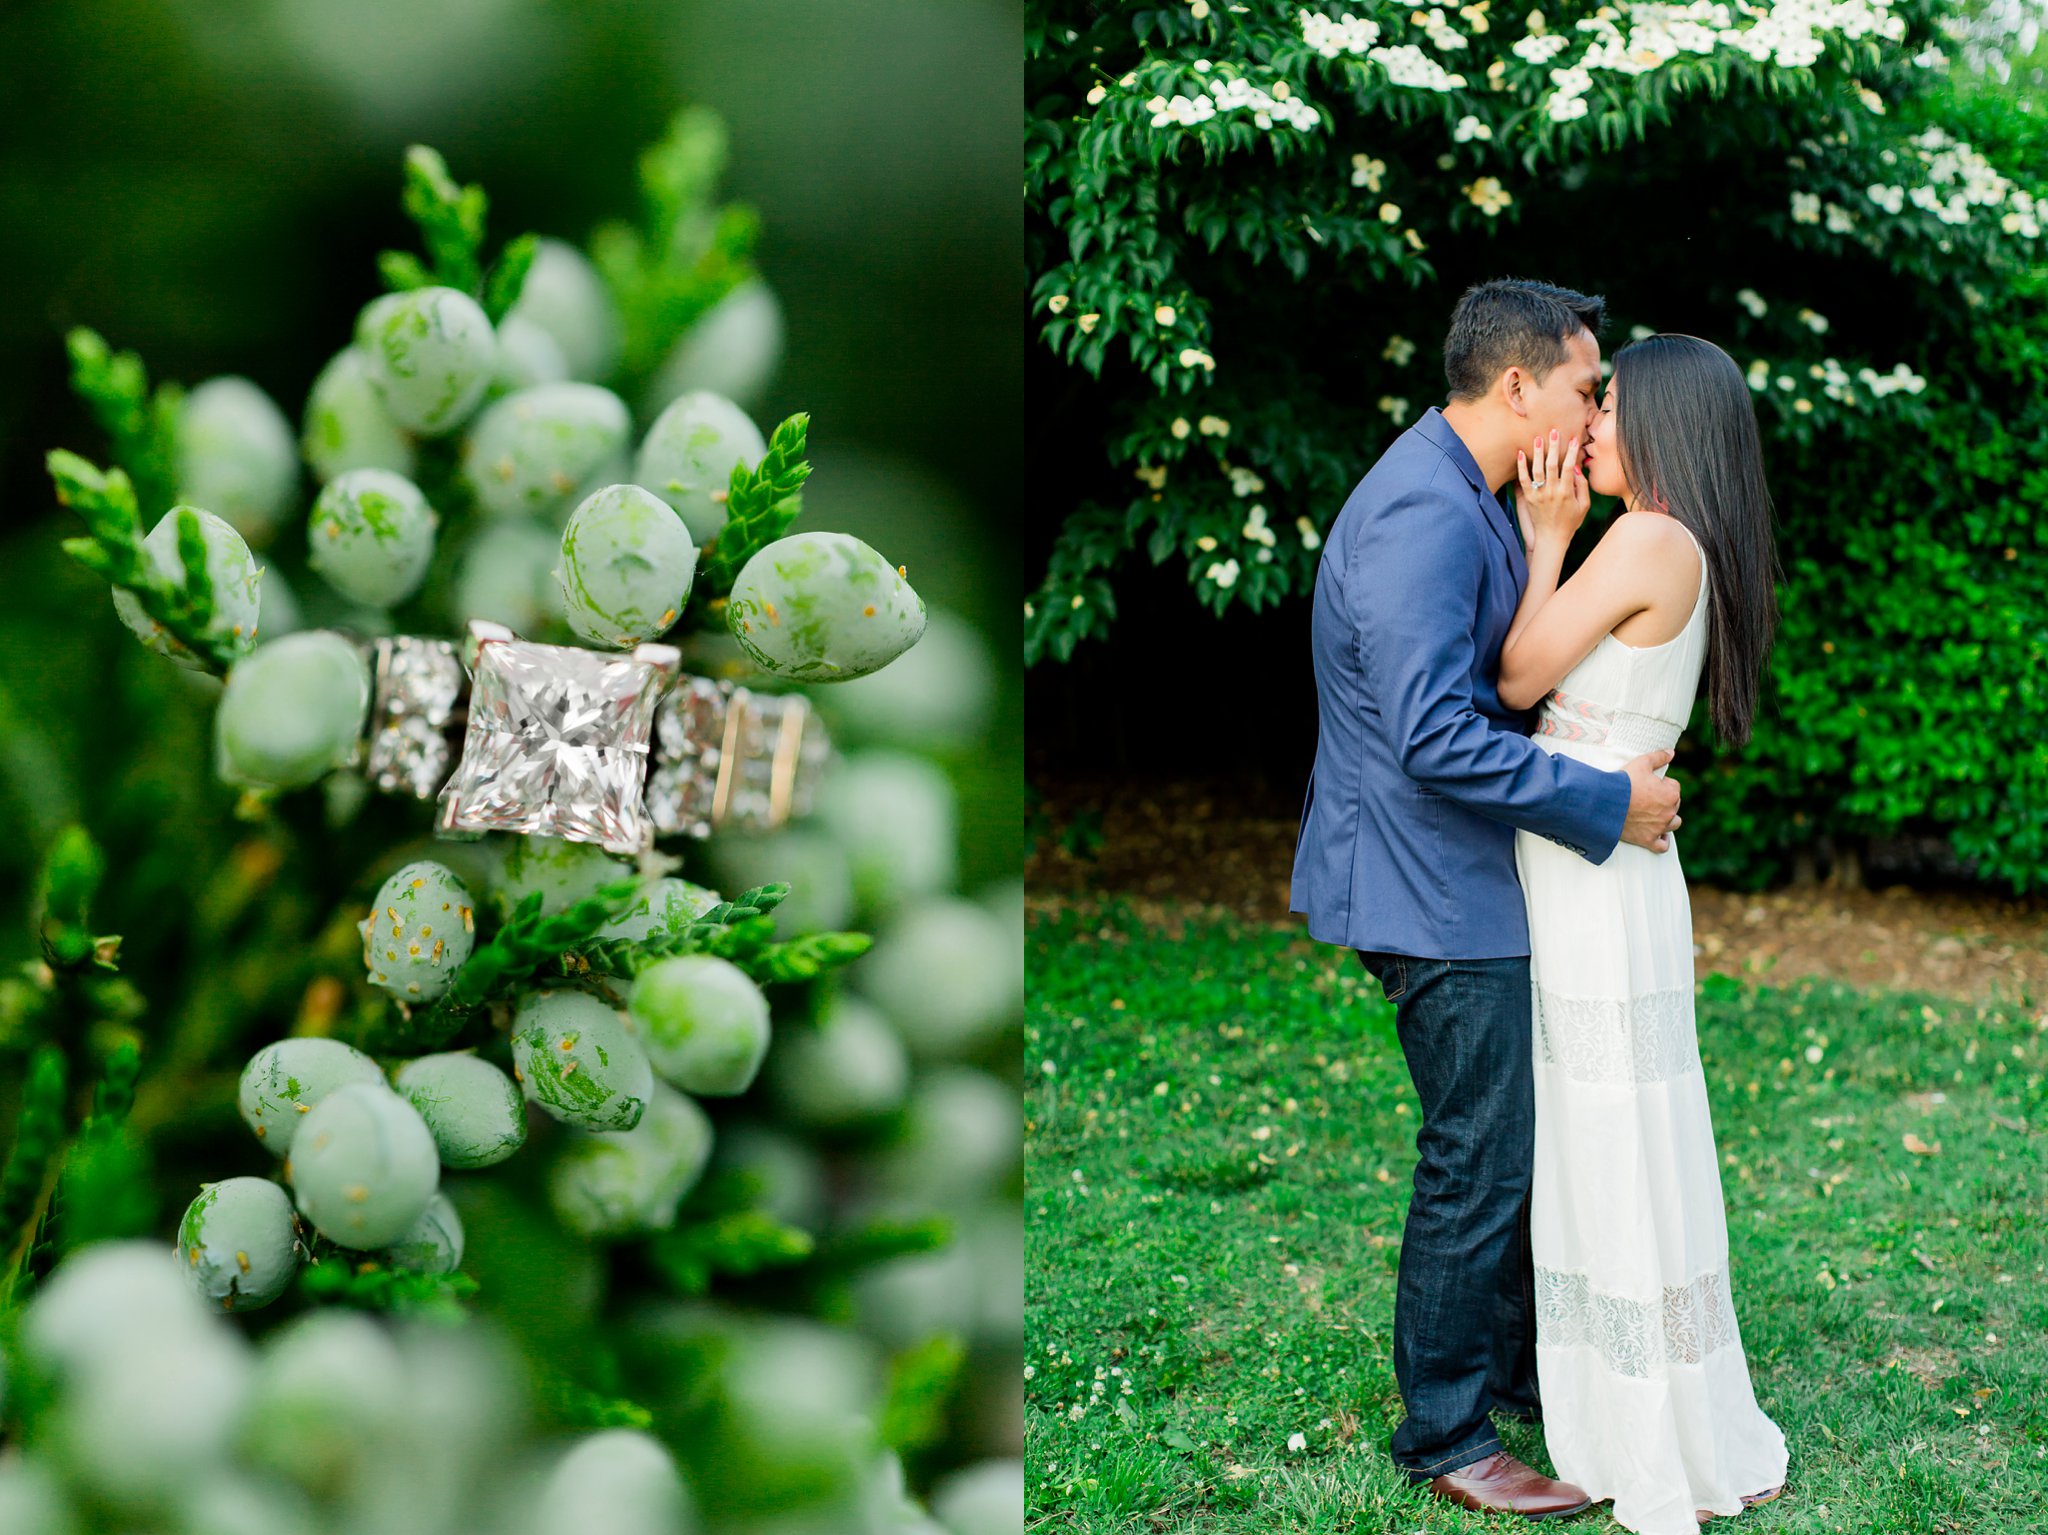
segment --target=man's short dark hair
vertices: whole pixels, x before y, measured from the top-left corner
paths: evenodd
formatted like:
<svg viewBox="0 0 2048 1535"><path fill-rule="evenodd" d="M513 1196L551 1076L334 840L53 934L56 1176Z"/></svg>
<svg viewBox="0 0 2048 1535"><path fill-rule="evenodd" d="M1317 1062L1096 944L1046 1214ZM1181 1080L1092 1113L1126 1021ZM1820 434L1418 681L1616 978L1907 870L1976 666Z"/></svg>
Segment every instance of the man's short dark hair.
<svg viewBox="0 0 2048 1535"><path fill-rule="evenodd" d="M1549 371L1568 359L1567 343L1581 328L1597 336L1604 319L1605 299L1530 280L1498 279L1474 285L1463 294L1454 311L1444 347L1445 372L1452 399L1470 401L1484 396L1509 366L1522 366L1540 383Z"/></svg>

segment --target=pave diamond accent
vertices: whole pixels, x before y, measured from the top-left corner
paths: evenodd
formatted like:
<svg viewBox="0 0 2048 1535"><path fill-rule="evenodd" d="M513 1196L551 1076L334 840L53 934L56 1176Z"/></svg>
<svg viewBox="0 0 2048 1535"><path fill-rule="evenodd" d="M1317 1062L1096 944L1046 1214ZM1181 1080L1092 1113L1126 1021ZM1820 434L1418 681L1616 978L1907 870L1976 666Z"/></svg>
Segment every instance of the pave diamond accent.
<svg viewBox="0 0 2048 1535"><path fill-rule="evenodd" d="M717 827L763 832L809 810L817 780L830 753L829 739L807 700L800 695L756 693L723 680L687 675L662 702L657 724L658 758L646 791L649 812L659 833L703 838Z"/></svg>
<svg viewBox="0 0 2048 1535"><path fill-rule="evenodd" d="M461 763L440 796L440 830L456 835L503 831L599 843L614 852L636 852L650 843L655 829L646 812L643 789L657 702L680 662L673 647L643 644L628 656L520 641L498 626L473 623L472 691Z"/></svg>
<svg viewBox="0 0 2048 1535"><path fill-rule="evenodd" d="M657 725L660 764L653 769L648 787L649 811L660 834L707 837L712 829L730 702L738 690L733 683L693 675L682 677L661 703Z"/></svg>
<svg viewBox="0 0 2048 1535"><path fill-rule="evenodd" d="M447 773L453 754L447 737L465 679L456 646L449 641L409 636L376 639L370 650L375 679L375 698L370 720L371 742L366 771L379 790L407 792L421 799L431 798Z"/></svg>
<svg viewBox="0 0 2048 1535"><path fill-rule="evenodd" d="M809 709L808 701L796 695L755 694L746 692L736 731L736 761L723 821L749 831L767 830L786 817L788 801L794 788L797 755Z"/></svg>

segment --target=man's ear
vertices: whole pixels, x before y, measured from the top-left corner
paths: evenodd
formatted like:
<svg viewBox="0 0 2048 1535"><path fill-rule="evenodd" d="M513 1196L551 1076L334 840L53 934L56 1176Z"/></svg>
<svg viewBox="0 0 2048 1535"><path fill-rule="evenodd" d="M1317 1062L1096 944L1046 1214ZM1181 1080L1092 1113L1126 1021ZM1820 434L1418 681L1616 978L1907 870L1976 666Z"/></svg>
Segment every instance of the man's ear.
<svg viewBox="0 0 2048 1535"><path fill-rule="evenodd" d="M1501 375L1497 388L1505 405L1516 415L1525 418L1530 414L1526 396L1534 383L1518 365L1510 365Z"/></svg>

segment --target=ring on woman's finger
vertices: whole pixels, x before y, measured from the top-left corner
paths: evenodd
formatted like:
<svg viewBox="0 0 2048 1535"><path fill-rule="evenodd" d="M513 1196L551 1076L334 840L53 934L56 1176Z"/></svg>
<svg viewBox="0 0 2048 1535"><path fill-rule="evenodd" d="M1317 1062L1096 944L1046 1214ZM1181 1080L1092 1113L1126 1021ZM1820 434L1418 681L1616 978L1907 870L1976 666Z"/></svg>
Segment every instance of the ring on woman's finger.
<svg viewBox="0 0 2048 1535"><path fill-rule="evenodd" d="M1532 478L1529 483L1534 487L1541 488L1546 482L1542 479Z"/></svg>

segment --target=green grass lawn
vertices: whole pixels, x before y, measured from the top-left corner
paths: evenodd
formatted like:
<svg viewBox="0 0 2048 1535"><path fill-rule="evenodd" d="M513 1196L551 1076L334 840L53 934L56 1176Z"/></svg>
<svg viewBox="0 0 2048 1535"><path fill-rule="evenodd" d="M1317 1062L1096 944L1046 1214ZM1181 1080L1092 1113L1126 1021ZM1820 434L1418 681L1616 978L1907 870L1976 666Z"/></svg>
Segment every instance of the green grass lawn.
<svg viewBox="0 0 2048 1535"><path fill-rule="evenodd" d="M1147 928L1120 901L1029 924L1030 1008L1027 1029L1027 1527L1063 1531L1470 1531L1532 1528L1519 1518L1462 1513L1408 1486L1385 1452L1401 1410L1389 1355L1393 1289L1419 1119L1388 1004L1353 955L1274 929L1191 916L1178 934ZM1699 997L1699 1029L1727 1198L1736 1307L1759 1400L1786 1433L1792 1454L1788 1497L1712 1527L1777 1532L2048 1531L2048 1158L2041 1135L2048 1028L2036 1005L1987 1006L1814 983L1763 989L1715 976ZM1508 1450L1549 1471L1540 1428L1498 1419ZM1559 1527L1591 1531L1618 1529L1600 1506Z"/></svg>

